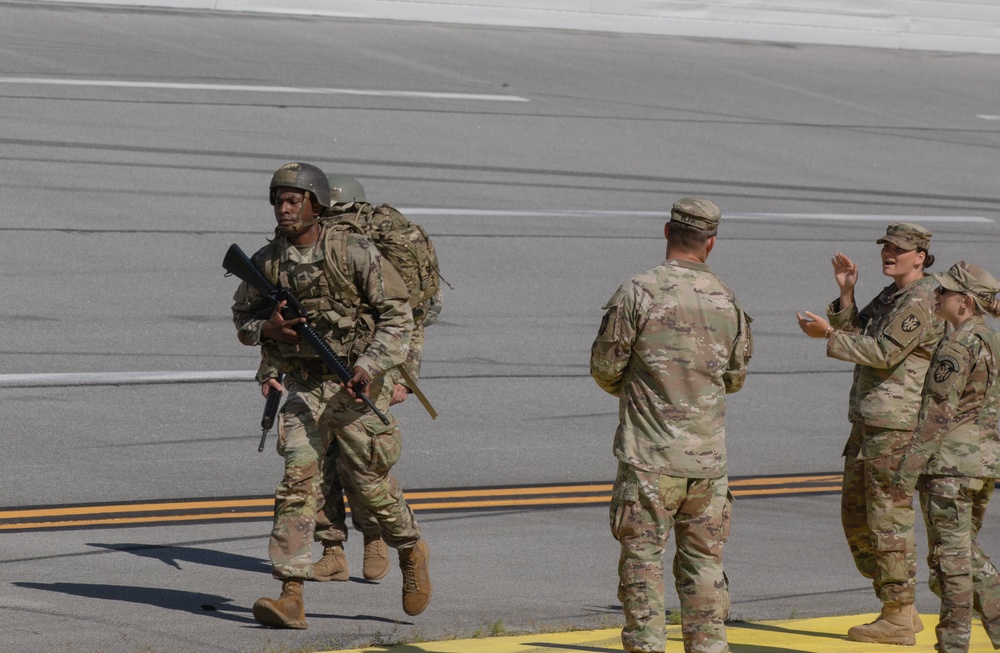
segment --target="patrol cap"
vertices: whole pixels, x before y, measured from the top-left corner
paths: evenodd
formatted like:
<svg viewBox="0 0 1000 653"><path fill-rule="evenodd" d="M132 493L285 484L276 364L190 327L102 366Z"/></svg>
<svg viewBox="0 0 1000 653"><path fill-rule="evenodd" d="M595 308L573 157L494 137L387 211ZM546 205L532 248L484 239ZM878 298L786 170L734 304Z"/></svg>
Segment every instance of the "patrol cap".
<svg viewBox="0 0 1000 653"><path fill-rule="evenodd" d="M671 219L706 231L716 230L721 219L721 212L718 206L709 200L696 196L681 199L673 204L671 212Z"/></svg>
<svg viewBox="0 0 1000 653"><path fill-rule="evenodd" d="M899 222L890 224L887 228L886 235L875 242L878 244L890 243L907 250L921 249L928 250L932 233L925 228L916 224Z"/></svg>
<svg viewBox="0 0 1000 653"><path fill-rule="evenodd" d="M981 307L987 308L1000 290L1000 283L988 272L978 266L960 260L946 272L933 273L933 276L944 289L971 295Z"/></svg>

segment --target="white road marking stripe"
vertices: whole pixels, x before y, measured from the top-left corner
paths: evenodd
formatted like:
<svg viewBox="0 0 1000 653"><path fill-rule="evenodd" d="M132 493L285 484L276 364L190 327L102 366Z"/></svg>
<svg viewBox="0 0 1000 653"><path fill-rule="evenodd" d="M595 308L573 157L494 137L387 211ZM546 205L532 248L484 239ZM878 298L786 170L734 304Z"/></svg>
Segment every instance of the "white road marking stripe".
<svg viewBox="0 0 1000 653"><path fill-rule="evenodd" d="M727 220L770 221L783 221L788 220L813 221L911 222L924 223L936 222L955 223L969 222L974 223L991 223L995 220L978 216L949 216L869 214L822 214L800 213L754 213L726 212L723 217ZM399 208L404 215L459 216L478 217L652 217L663 219L669 217L669 212L569 210L551 210L529 211L468 209L437 208Z"/></svg>
<svg viewBox="0 0 1000 653"><path fill-rule="evenodd" d="M980 114L976 116L981 119L988 120L1000 120L1000 115L992 115Z"/></svg>
<svg viewBox="0 0 1000 653"><path fill-rule="evenodd" d="M36 374L12 374L0 375L0 388L72 386L107 385L126 385L207 382L251 381L255 380L255 371L217 371L201 372L189 371L187 372L130 372L108 373L58 373Z"/></svg>
<svg viewBox="0 0 1000 653"><path fill-rule="evenodd" d="M498 102L530 102L527 98L514 95L504 95L378 90L268 86L152 82L110 80L94 80L0 77L0 84L20 84L78 86L191 90L229 91L242 92L316 94L429 99L489 101Z"/></svg>

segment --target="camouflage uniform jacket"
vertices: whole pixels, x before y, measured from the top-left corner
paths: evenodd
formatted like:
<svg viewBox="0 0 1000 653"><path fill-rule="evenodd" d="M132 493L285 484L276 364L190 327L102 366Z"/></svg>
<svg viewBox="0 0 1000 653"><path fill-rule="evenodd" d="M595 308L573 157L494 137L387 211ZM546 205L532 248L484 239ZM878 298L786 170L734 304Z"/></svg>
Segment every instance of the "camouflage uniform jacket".
<svg viewBox="0 0 1000 653"><path fill-rule="evenodd" d="M619 397L619 424L614 441L614 453L619 460L646 471L673 476L693 478L719 478L727 473L724 419L725 393L738 391L742 387L752 350L750 321L737 302L734 294L702 263L670 259L658 267L637 276L622 285L605 306L606 313L591 352L590 367L593 378L604 391Z"/></svg>
<svg viewBox="0 0 1000 653"><path fill-rule="evenodd" d="M910 431L914 428L920 403L920 389L934 349L944 334L945 325L942 319L934 315L936 281L930 276L926 276L897 291L894 283L886 287L859 314L854 305L844 310L839 309L839 300L835 300L827 310L830 323L837 330L828 339L827 356L856 364L849 405L849 418L852 423L880 428Z"/></svg>
<svg viewBox="0 0 1000 653"><path fill-rule="evenodd" d="M377 249L364 237L347 229L325 224L319 240L314 246L297 248L281 235L250 257L270 281L291 290L307 313L308 321L348 367L360 366L374 379L405 360L413 328L413 322L405 285L391 265L385 264ZM331 374L321 368L318 356L305 342L282 343L260 338L264 320L254 314L268 306L267 300L244 282L235 293L232 310L240 341L248 345L262 345L262 361L257 377L259 382L277 376L279 372Z"/></svg>
<svg viewBox="0 0 1000 653"><path fill-rule="evenodd" d="M911 492L920 474L982 478L996 478L1000 473L1000 434L998 430L998 415L1000 411L1000 334L988 327L981 315L970 318L942 340L935 353L925 381L917 428L910 447L899 464L896 479Z"/></svg>

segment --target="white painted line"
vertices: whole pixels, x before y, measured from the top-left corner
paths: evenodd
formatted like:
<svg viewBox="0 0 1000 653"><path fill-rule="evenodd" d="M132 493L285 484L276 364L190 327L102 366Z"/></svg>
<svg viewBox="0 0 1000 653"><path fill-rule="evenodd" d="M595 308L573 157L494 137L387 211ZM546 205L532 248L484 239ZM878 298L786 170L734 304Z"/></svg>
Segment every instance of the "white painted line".
<svg viewBox="0 0 1000 653"><path fill-rule="evenodd" d="M864 214L821 214L799 213L753 213L727 212L723 214L724 220L769 221L829 221L894 222L898 221L924 223L994 223L993 219L977 216L955 216ZM646 217L664 219L669 218L669 212L623 211L565 210L550 210L528 211L469 209L436 208L399 208L404 215L456 216L479 217L632 217Z"/></svg>
<svg viewBox="0 0 1000 653"><path fill-rule="evenodd" d="M893 222L912 222L923 223L927 222L960 223L991 223L995 220L978 216L942 216L920 215L870 214L840 214L776 213L725 213L724 217L729 219L767 221L798 220L831 221Z"/></svg>
<svg viewBox="0 0 1000 653"><path fill-rule="evenodd" d="M106 87L184 90L200 90L244 92L343 95L421 99L465 100L501 102L529 102L528 98L512 95L504 95L378 90L296 87L205 84L108 80L90 80L38 78L0 77L0 84L19 84Z"/></svg>
<svg viewBox="0 0 1000 653"><path fill-rule="evenodd" d="M988 115L980 114L976 116L981 119L988 120L1000 120L1000 115Z"/></svg>
<svg viewBox="0 0 1000 653"><path fill-rule="evenodd" d="M132 385L151 384L250 381L255 380L255 371L219 371L201 372L189 371L187 372L131 372L109 373L61 373L39 374L14 374L0 375L0 388L110 385Z"/></svg>

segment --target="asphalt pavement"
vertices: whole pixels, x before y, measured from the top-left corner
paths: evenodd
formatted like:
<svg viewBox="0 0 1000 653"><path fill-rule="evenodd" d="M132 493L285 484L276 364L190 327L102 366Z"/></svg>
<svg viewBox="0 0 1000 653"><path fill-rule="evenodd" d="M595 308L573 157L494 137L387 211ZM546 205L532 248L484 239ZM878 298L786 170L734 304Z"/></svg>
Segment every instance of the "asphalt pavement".
<svg viewBox="0 0 1000 653"><path fill-rule="evenodd" d="M434 237L448 289L441 321L429 330L421 385L442 416L432 421L414 401L399 407L405 445L396 473L407 493L610 483L616 466L610 450L618 406L590 380L586 360L606 301L623 280L662 261L665 211L677 197L700 193L718 202L726 216L710 262L753 316L756 350L745 389L728 400L727 432L732 478L838 473L851 368L830 358L794 324L796 310L822 310L835 293L829 259L841 250L860 263L859 296L871 297L883 286L875 241L891 221L908 219L931 228L938 270L962 258L1000 272L1000 201L994 173L1000 140L997 57L523 30L0 2L0 177L5 205L0 242L5 308L0 317L0 420L7 436L0 462L5 514L91 512L96 507L259 501L272 494L282 469L273 447L257 454L262 399L251 379L259 353L236 342L228 310L237 282L223 275L221 260L231 242L252 252L272 233L266 187L274 168L300 159L360 178L371 198L401 207ZM310 630L292 633L260 629L249 614L256 598L278 593L266 563L267 516L241 515L5 530L0 537L0 624L5 651L290 653L392 642L465 638L481 633L615 629L622 615L615 595L617 546L608 533L606 505L549 502L529 506L458 508L417 512L432 549L433 604L415 620L401 613L398 570L381 582L309 584L306 599ZM756 623L867 614L879 609L868 585L855 571L840 532L837 493L782 493L737 499L727 558L735 620ZM928 616L938 609L920 566L917 607ZM988 552L1000 541L1000 522L988 515L981 538ZM354 538L347 551L356 574L361 550Z"/></svg>

